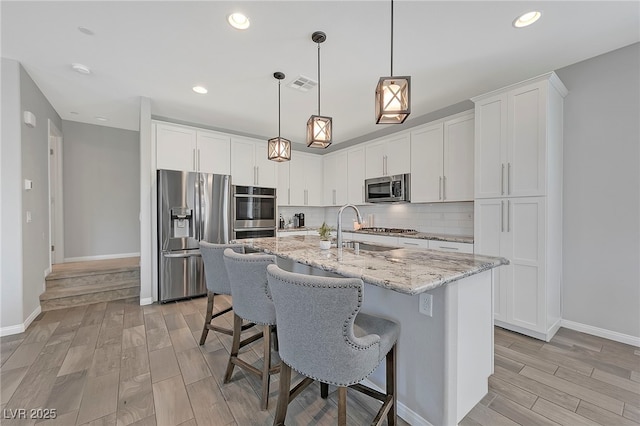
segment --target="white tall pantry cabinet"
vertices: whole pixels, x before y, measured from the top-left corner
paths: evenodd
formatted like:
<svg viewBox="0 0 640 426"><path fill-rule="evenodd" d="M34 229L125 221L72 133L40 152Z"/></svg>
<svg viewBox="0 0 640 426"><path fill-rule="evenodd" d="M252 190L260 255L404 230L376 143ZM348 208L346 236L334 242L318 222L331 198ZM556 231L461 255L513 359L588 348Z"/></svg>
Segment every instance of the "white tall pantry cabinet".
<svg viewBox="0 0 640 426"><path fill-rule="evenodd" d="M475 253L507 257L511 265L500 267L494 283L494 315L496 325L537 338L549 341L560 326L561 312L562 254L562 165L563 99L568 91L554 72L471 99L475 102L475 181L474 235Z"/></svg>

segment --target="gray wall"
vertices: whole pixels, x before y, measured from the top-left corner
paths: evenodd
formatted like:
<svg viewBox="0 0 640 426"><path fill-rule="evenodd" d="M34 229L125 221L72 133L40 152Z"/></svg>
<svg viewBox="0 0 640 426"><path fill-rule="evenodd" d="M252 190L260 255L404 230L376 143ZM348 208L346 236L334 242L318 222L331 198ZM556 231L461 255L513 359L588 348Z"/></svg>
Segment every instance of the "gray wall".
<svg viewBox="0 0 640 426"><path fill-rule="evenodd" d="M1 133L2 141L0 145L0 188L1 192L0 225L1 238L0 255L1 275L0 290L0 326L3 330L3 334L8 327L12 327L23 322L22 291L22 227L21 158L21 150L20 135L21 131L20 108L20 65L15 61L2 58L1 67L1 92L2 120Z"/></svg>
<svg viewBox="0 0 640 426"><path fill-rule="evenodd" d="M22 237L23 245L23 305L25 314L29 314L39 307L39 295L44 291L44 278L50 266L49 233L50 224L49 217L49 140L48 119L60 130L62 124L61 119L43 94L21 65L20 68L20 79L21 111L30 111L36 116L37 124L35 128L31 128L22 123L21 141L22 145L22 178L33 180L33 189L26 191L22 190L22 215L23 221L28 210L32 214L32 223L23 223Z"/></svg>
<svg viewBox="0 0 640 426"><path fill-rule="evenodd" d="M640 111L640 44L635 44L561 69L557 73L569 90L564 106L564 158L563 319L640 338L640 129L639 125Z"/></svg>
<svg viewBox="0 0 640 426"><path fill-rule="evenodd" d="M140 253L140 224L139 220L140 200L140 157L139 132L63 120L62 125L62 132L64 136L63 151L64 224L65 260L72 259L135 254Z"/></svg>
<svg viewBox="0 0 640 426"><path fill-rule="evenodd" d="M28 319L33 319L39 308L39 296L44 288L44 276L49 267L49 252L48 119L61 128L61 119L34 82L18 62L3 58L2 63L2 260L2 311L0 326L3 334L19 332ZM23 111L31 111L36 117L36 128L27 127L22 120ZM23 189L23 179L31 179L34 188L28 191ZM31 212L32 222L26 223L26 211Z"/></svg>

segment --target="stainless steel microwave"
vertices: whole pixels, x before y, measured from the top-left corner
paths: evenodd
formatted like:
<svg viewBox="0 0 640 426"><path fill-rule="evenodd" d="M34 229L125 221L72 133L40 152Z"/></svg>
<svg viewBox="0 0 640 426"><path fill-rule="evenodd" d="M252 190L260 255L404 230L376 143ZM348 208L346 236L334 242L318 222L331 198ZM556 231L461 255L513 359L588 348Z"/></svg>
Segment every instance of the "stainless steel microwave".
<svg viewBox="0 0 640 426"><path fill-rule="evenodd" d="M399 175L387 176L376 178L365 179L365 201L371 203L394 202L410 202L410 174L401 174Z"/></svg>

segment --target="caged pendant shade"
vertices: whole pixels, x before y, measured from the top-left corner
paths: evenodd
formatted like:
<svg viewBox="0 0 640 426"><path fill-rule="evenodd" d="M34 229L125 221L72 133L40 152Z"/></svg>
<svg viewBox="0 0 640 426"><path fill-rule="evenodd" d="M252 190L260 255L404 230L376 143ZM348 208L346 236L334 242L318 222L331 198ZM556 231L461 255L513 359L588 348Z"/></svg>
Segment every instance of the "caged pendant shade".
<svg viewBox="0 0 640 426"><path fill-rule="evenodd" d="M312 34L312 39L318 46L318 115L312 115L307 122L307 128L306 137L307 147L320 148L327 148L332 142L332 117L322 116L320 110L320 44L326 40L326 33L319 31L317 31Z"/></svg>
<svg viewBox="0 0 640 426"><path fill-rule="evenodd" d="M275 72L274 76L278 81L278 136L268 140L268 159L273 161L280 162L289 161L291 158L291 141L280 136L280 90L281 80L285 78L285 74L281 72Z"/></svg>
<svg viewBox="0 0 640 426"><path fill-rule="evenodd" d="M411 112L410 103L410 90L411 76L393 76L393 0L391 1L391 76L387 77L381 77L376 88L375 97L375 102L376 124L400 124L404 122Z"/></svg>

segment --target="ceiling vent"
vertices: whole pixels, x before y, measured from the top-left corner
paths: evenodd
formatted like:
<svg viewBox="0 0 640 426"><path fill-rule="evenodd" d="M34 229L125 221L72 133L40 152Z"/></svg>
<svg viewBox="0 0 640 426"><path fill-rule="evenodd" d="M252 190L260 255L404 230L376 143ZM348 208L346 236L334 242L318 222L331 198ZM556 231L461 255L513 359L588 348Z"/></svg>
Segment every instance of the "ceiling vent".
<svg viewBox="0 0 640 426"><path fill-rule="evenodd" d="M307 92L317 86L317 81L301 75L298 77L287 86L303 92Z"/></svg>

